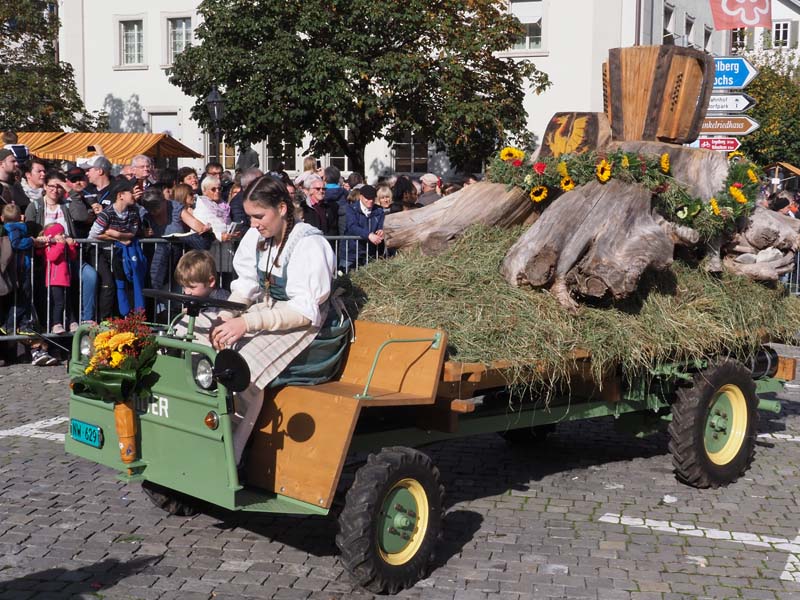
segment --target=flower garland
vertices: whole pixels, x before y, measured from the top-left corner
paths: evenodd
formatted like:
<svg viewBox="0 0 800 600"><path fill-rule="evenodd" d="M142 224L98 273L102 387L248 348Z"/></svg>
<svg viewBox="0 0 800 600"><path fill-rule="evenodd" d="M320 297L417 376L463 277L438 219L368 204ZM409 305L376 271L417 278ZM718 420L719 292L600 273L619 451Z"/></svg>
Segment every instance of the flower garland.
<svg viewBox="0 0 800 600"><path fill-rule="evenodd" d="M568 192L595 179L604 184L612 178L631 183L640 183L653 192L654 205L667 220L695 228L706 240L727 231L735 231L737 218L750 214L754 207L759 188L758 168L739 151L728 154L729 172L724 186L713 198L706 200L692 196L686 187L671 176L671 162L669 152L657 156L626 152L619 150L603 153L594 152L541 158L532 163L529 155L519 148L506 146L490 162L488 176L489 181L517 186L526 191L532 201L538 204L553 200L563 193Z"/></svg>

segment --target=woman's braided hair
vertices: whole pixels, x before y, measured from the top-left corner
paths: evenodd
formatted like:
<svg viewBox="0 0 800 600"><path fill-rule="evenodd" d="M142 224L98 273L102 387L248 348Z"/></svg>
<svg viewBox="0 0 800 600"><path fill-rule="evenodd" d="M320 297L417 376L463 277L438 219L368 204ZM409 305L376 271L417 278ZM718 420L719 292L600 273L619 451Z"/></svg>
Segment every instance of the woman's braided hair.
<svg viewBox="0 0 800 600"><path fill-rule="evenodd" d="M285 204L287 209L286 216L286 229L272 266L278 267L278 260L286 244L288 238L295 224L295 219L293 211L293 205L288 190L283 182L265 174L248 185L244 193L244 200L253 202L258 205L267 208L272 208L279 210L281 204ZM259 244L259 251L265 251L267 246L267 240L262 240Z"/></svg>

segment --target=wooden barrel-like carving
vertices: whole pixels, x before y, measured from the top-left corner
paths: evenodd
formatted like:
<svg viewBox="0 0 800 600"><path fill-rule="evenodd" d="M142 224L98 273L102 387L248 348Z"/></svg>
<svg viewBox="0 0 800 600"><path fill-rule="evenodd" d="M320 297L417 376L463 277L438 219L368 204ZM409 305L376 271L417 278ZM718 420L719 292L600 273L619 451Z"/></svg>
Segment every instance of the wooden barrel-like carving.
<svg viewBox="0 0 800 600"><path fill-rule="evenodd" d="M605 108L610 121L614 140L654 140L680 144L692 142L697 138L705 116L714 81L715 65L712 55L696 49L673 46L640 46L636 47L610 49L608 64L603 67Z"/></svg>

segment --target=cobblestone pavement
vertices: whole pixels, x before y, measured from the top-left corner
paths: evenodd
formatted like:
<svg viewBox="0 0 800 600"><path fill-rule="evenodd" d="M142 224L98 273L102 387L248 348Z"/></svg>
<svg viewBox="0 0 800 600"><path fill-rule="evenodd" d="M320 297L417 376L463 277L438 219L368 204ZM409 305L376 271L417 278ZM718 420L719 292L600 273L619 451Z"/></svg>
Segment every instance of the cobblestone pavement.
<svg viewBox="0 0 800 600"><path fill-rule="evenodd" d="M511 449L494 434L431 446L427 450L441 470L448 497L443 542L431 576L398 597L436 599L588 598L606 600L637 600L687 598L800 599L800 487L800 381L779 395L785 402L782 416L762 413L755 465L742 480L722 490L694 490L675 482L664 434L641 441L615 433L610 421L560 425L557 434L536 452ZM110 470L64 454L61 441L66 430L67 380L63 367L38 368L20 365L0 369L3 397L0 412L0 598L217 598L367 598L372 596L352 587L336 555L334 519L285 517L208 512L192 518L168 517L150 504L138 486L119 483Z"/></svg>

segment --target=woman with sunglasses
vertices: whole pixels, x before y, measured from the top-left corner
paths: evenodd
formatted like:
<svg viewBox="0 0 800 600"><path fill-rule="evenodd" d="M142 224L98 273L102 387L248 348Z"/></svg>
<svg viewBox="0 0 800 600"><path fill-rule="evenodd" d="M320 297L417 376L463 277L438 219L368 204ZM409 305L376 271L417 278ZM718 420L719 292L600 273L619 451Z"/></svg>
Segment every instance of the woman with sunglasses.
<svg viewBox="0 0 800 600"><path fill-rule="evenodd" d="M220 179L215 176L207 176L202 183L202 195L197 197L193 215L200 222L210 226L217 240L221 242L225 242L234 239L235 235L228 232L231 221L229 204L222 199L222 188Z"/></svg>

